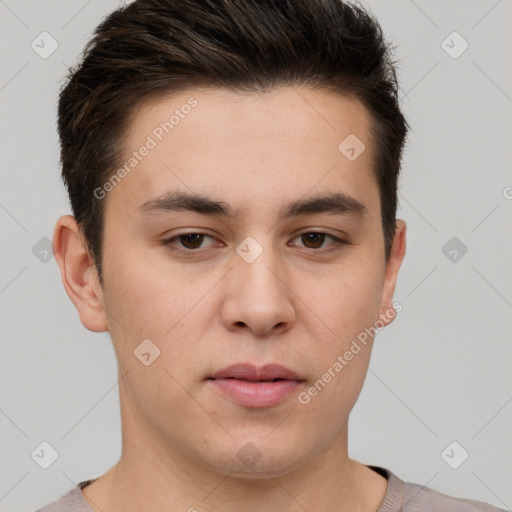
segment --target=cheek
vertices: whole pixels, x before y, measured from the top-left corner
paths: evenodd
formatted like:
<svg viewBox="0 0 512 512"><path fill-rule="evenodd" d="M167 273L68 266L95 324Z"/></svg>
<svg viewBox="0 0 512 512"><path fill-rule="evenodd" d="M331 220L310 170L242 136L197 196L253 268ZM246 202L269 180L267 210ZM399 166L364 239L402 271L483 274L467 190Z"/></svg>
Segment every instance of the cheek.
<svg viewBox="0 0 512 512"><path fill-rule="evenodd" d="M149 339L159 348L160 354L157 362L170 369L177 367L178 377L185 371L184 365L177 365L176 361L189 361L195 358L196 340L200 339L206 325L205 318L215 314L207 297L201 300L215 283L215 276L196 280L185 279L176 272L166 274L160 266L149 264L147 260L136 253L123 252L123 258L118 257L116 266L111 266L105 274L105 304L109 320L110 333L121 365L125 370L141 364L135 359L133 351L145 340Z"/></svg>
<svg viewBox="0 0 512 512"><path fill-rule="evenodd" d="M347 258L342 264L336 266L336 269L320 279L316 275L306 280L302 277L303 284L300 294L304 301L334 333L337 338L346 342L359 334L359 332L375 322L380 307L382 287L382 268L373 261L364 261L364 257Z"/></svg>
<svg viewBox="0 0 512 512"><path fill-rule="evenodd" d="M172 318L172 311L165 302L166 298L163 293L163 280L159 279L155 270L148 266L136 252L124 249L119 244L115 250L109 253L105 252L104 276L105 286L104 296L110 334L116 348L121 349L116 351L121 359L133 354L135 347L147 338L151 339L159 337L164 324L171 326Z"/></svg>
<svg viewBox="0 0 512 512"><path fill-rule="evenodd" d="M312 339L316 339L314 353L311 354L311 361L315 369L315 374L312 385L307 392L311 399L309 406L332 417L335 422L343 421L344 415L348 414L358 397L364 382L368 368L373 343L371 327L375 325L379 312L382 270L378 264L362 260L352 262L347 259L346 263L333 275L321 282L317 281L315 286L304 287L302 293L305 294L309 288L308 301L311 307L329 329L322 329L322 335L312 335Z"/></svg>
<svg viewBox="0 0 512 512"><path fill-rule="evenodd" d="M191 363L194 359L194 341L199 335L198 330L189 320L194 312L187 314L198 297L186 297L181 288L181 284L174 282L172 278L163 279L154 269L148 268L144 262L137 262L134 256L127 254L126 259L130 261L130 267L119 261L116 269L111 271L110 278L111 285L106 294L106 307L108 311L110 332L117 358L120 372L127 375L124 383L129 391L127 401L136 403L138 408L149 418L155 415L162 416L162 421L171 423L172 407L167 414L162 410L171 404L178 405L183 411L187 410L189 415L200 415L201 411L195 410L189 396L180 384L188 382Z"/></svg>
<svg viewBox="0 0 512 512"><path fill-rule="evenodd" d="M366 308L357 309L352 305L344 309L335 325L336 337L317 342L312 358L315 369L315 373L301 397L301 403L309 402L305 407L309 407L310 417L316 415L332 427L333 431L343 425L357 400L365 380L370 360L373 341L369 327L373 325L372 319L373 309L369 313Z"/></svg>

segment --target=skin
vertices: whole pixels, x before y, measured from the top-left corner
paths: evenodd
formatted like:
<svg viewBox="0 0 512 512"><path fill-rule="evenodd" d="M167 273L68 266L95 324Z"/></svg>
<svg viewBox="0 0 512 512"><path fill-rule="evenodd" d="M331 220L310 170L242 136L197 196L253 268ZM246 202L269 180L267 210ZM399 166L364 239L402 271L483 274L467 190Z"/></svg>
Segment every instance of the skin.
<svg viewBox="0 0 512 512"><path fill-rule="evenodd" d="M370 117L363 105L354 99L319 90L286 88L262 95L247 95L220 89L194 89L148 101L134 111L126 137L127 157L173 111L193 96L199 103L103 200L105 208L103 259L103 289L75 219L69 214L58 219L54 234L55 253L66 291L77 308L83 326L94 332L109 331L118 357L123 453L118 463L81 493L94 510L103 512L159 510L238 511L377 511L387 489L386 479L348 456L347 419L361 391L370 361L373 339L307 404L300 403L295 392L276 406L259 409L240 406L213 388L205 378L233 363L248 362L258 365L275 362L294 370L303 380L302 391L317 381L366 327L390 324L395 283L405 252L406 223L399 219L389 261L385 261L378 186L372 170L373 154L369 135ZM203 194L241 209L233 220L186 211L161 213L143 217L136 210L144 202L175 190ZM276 214L282 204L323 191L347 193L365 205L368 213L363 217L317 213L279 221ZM191 232L208 234L193 256L187 258L161 243L165 238ZM355 161L349 161L338 149L338 145L353 132L367 147ZM264 251L253 263L246 263L235 250L248 235L256 239ZM147 367L132 352L146 338L160 348L160 356ZM250 468L237 458L237 452L249 442L256 446L262 458ZM337 246L328 238L313 245L300 234L324 232L347 240L350 244ZM183 241L173 244L185 250L193 246ZM334 250L320 256L317 248Z"/></svg>

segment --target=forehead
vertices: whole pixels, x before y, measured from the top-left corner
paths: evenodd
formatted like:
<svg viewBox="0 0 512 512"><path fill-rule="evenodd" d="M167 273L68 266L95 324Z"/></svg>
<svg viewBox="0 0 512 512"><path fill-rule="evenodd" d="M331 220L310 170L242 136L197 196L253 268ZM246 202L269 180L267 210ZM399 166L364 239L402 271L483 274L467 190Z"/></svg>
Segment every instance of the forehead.
<svg viewBox="0 0 512 512"><path fill-rule="evenodd" d="M273 207L280 201L289 202L313 190L323 192L336 190L350 195L363 202L378 199L378 191L373 171L373 154L370 132L371 117L365 107L356 99L325 91L289 87L262 94L241 93L223 89L192 89L146 101L135 109L130 118L125 139L125 158L121 165L128 171L120 184L108 193L107 204L121 199L127 214L131 214L143 203L175 190L197 193L221 199L228 197L238 201L237 208L253 201Z"/></svg>
<svg viewBox="0 0 512 512"><path fill-rule="evenodd" d="M170 134L177 139L180 133L190 136L191 124L198 137L200 134L206 142L211 139L219 141L226 136L239 138L248 137L271 138L275 137L320 138L324 139L329 132L335 141L345 133L357 133L361 139L368 139L371 118L368 111L360 101L353 96L346 96L322 89L312 89L301 87L283 87L263 93L234 91L227 89L210 87L198 89L193 88L167 95L160 95L143 102L134 109L128 122L127 143L136 143L142 134L153 134L158 139Z"/></svg>

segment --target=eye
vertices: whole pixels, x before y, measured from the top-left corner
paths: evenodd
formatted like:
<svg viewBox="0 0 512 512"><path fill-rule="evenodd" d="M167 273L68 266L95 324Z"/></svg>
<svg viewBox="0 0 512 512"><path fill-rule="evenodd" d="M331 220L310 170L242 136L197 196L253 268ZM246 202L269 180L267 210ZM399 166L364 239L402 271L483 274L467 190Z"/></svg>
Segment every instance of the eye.
<svg viewBox="0 0 512 512"><path fill-rule="evenodd" d="M305 232L298 235L295 240L299 238L306 248L306 249L310 249L316 252L330 252L334 250L341 245L345 245L348 243L343 240L333 235L327 233L314 231ZM327 249L321 249L322 246L326 240L331 240L332 243L329 245Z"/></svg>
<svg viewBox="0 0 512 512"><path fill-rule="evenodd" d="M206 237L207 238L213 239L213 237L204 233L190 232L192 233L185 233L171 237L162 241L162 244L171 247L171 249L175 250L179 252L186 253L199 252L196 250L203 248L202 244ZM176 245L176 241L177 242L182 245Z"/></svg>
<svg viewBox="0 0 512 512"><path fill-rule="evenodd" d="M204 247L203 242L207 239L215 240L215 238L205 233L195 232L189 233L184 233L162 240L162 245L167 246L173 251L187 255L191 255L202 252L201 250L207 249L216 244L212 243ZM331 253L342 245L349 245L347 242L333 235L327 233L316 231L304 232L296 236L293 240L300 239L305 249L315 253ZM332 241L327 247L322 248L327 240Z"/></svg>

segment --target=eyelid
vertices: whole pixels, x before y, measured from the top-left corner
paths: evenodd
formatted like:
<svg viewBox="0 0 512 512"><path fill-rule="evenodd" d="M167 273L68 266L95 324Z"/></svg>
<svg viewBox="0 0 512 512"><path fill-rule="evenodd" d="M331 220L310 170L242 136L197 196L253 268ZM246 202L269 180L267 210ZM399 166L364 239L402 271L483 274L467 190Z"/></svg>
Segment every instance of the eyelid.
<svg viewBox="0 0 512 512"><path fill-rule="evenodd" d="M216 241L216 237L208 233L200 231L188 231L179 233L166 238L161 241L161 244L167 247L170 247L172 251L184 254L191 255L203 253L209 249L187 249L174 245L174 242L179 240L180 237L193 234L196 235L202 235L210 238Z"/></svg>
<svg viewBox="0 0 512 512"><path fill-rule="evenodd" d="M293 240L305 234L311 233L325 235L330 241L331 239L331 244L327 248L319 249L313 249L305 247L300 247L305 251L312 254L322 254L326 255L335 251L341 247L345 245L349 245L348 241L344 239L320 229L313 229L315 228L302 231L296 234L292 239Z"/></svg>
<svg viewBox="0 0 512 512"><path fill-rule="evenodd" d="M349 241L327 232L322 229L308 228L293 235L291 239L292 241L305 234L313 233L316 234L324 235L332 242L327 248L319 249L313 249L305 247L301 248L309 253L326 254L334 251L341 246L345 245L349 245ZM181 233L176 234L161 241L162 245L172 247L172 250L176 252L188 255L201 254L210 249L187 249L177 246L173 246L174 242L183 236L194 234L195 235L202 235L216 240L216 237L206 232L189 230Z"/></svg>

